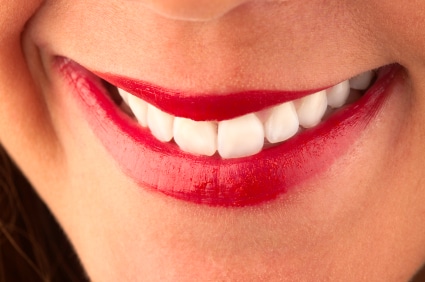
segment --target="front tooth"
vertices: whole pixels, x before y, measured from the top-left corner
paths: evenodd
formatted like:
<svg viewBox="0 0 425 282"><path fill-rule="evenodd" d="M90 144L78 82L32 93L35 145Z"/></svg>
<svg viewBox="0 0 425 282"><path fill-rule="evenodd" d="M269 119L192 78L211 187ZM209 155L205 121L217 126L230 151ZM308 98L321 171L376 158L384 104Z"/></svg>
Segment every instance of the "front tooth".
<svg viewBox="0 0 425 282"><path fill-rule="evenodd" d="M160 110L152 105L148 104L147 123L150 129L152 134L159 140L163 142L169 142L173 137L173 123L174 117Z"/></svg>
<svg viewBox="0 0 425 282"><path fill-rule="evenodd" d="M219 154L223 158L236 158L249 156L260 152L264 144L264 129L262 123L256 115L251 113L246 115L229 120L219 122L218 129L218 143L217 145Z"/></svg>
<svg viewBox="0 0 425 282"><path fill-rule="evenodd" d="M326 90L327 94L327 102L330 107L334 108L338 108L344 105L350 93L350 85L348 80L346 80Z"/></svg>
<svg viewBox="0 0 425 282"><path fill-rule="evenodd" d="M300 125L306 128L310 128L315 126L319 124L327 108L327 103L326 92L325 90L310 95L302 98L297 101L298 106L297 108L297 112Z"/></svg>
<svg viewBox="0 0 425 282"><path fill-rule="evenodd" d="M189 119L176 117L174 120L174 139L181 149L189 153L201 155L212 156L216 152L217 146L217 124L214 122L202 121L198 122Z"/></svg>
<svg viewBox="0 0 425 282"><path fill-rule="evenodd" d="M121 97L128 106L128 96L131 95L131 94L122 89L118 88L116 89L118 89L118 93L119 93Z"/></svg>
<svg viewBox="0 0 425 282"><path fill-rule="evenodd" d="M349 81L350 85L351 88L357 90L365 90L369 87L372 80L374 76L374 73L371 71L367 71L350 79Z"/></svg>
<svg viewBox="0 0 425 282"><path fill-rule="evenodd" d="M273 108L269 117L265 123L265 135L268 141L272 143L282 142L288 139L296 134L299 128L299 122L295 107L292 102L288 102L277 106Z"/></svg>
<svg viewBox="0 0 425 282"><path fill-rule="evenodd" d="M148 103L130 94L128 94L128 104L133 113L136 117L138 121L139 124L145 127L149 126L148 125L147 119Z"/></svg>

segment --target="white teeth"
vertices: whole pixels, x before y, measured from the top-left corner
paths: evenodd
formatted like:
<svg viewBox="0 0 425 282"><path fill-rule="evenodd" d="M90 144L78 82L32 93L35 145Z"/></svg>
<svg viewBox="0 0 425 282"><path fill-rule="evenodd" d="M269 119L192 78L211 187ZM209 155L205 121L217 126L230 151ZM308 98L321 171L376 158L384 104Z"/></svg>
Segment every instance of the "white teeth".
<svg viewBox="0 0 425 282"><path fill-rule="evenodd" d="M118 88L118 92L121 97L126 104L128 105L128 96L131 95L131 94L122 89Z"/></svg>
<svg viewBox="0 0 425 282"><path fill-rule="evenodd" d="M347 81L342 82L326 90L327 94L327 102L329 106L333 108L337 108L343 106L345 103L350 93L350 87L348 79Z"/></svg>
<svg viewBox="0 0 425 282"><path fill-rule="evenodd" d="M130 94L128 94L128 105L138 121L138 123L144 127L148 127L147 119L148 103Z"/></svg>
<svg viewBox="0 0 425 282"><path fill-rule="evenodd" d="M263 125L255 114L248 114L243 116L229 120L219 122L218 129L218 152L222 158L238 158L253 155L261 151L264 144L264 130Z"/></svg>
<svg viewBox="0 0 425 282"><path fill-rule="evenodd" d="M273 108L271 114L265 123L265 135L267 139L270 143L276 143L284 141L288 139L296 134L299 128L299 122L295 107L292 102L287 102Z"/></svg>
<svg viewBox="0 0 425 282"><path fill-rule="evenodd" d="M349 80L350 86L352 89L361 90L365 90L369 87L374 75L373 71L368 71L354 77Z"/></svg>
<svg viewBox="0 0 425 282"><path fill-rule="evenodd" d="M186 118L176 117L162 111L154 106L119 88L118 91L124 102L120 106L121 110L134 115L141 126L149 128L153 136L163 142L168 142L173 139L182 151L197 155L213 156L218 150L219 155L225 159L247 157L259 152L263 149L265 137L271 143L277 143L282 142L294 136L300 130L300 126L304 128L311 128L320 123L327 109L328 105L332 108L339 108L345 104L350 94L350 88L357 90L365 90L369 87L374 76L374 71L368 71L325 90L310 95L297 100L288 102L266 109L228 120L218 122L208 121L194 121Z"/></svg>
<svg viewBox="0 0 425 282"><path fill-rule="evenodd" d="M148 104L147 122L152 134L159 140L163 142L169 142L173 137L173 123L174 117L169 114L162 111L152 105Z"/></svg>
<svg viewBox="0 0 425 282"><path fill-rule="evenodd" d="M310 128L315 126L319 124L327 108L327 104L326 91L321 91L316 93L315 93L308 96L304 97L297 101L297 112L299 120L300 125L306 128Z"/></svg>
<svg viewBox="0 0 425 282"><path fill-rule="evenodd" d="M210 156L214 155L217 149L217 123L204 121L199 122L184 118L175 117L174 122L174 139L177 144L184 151L194 154Z"/></svg>

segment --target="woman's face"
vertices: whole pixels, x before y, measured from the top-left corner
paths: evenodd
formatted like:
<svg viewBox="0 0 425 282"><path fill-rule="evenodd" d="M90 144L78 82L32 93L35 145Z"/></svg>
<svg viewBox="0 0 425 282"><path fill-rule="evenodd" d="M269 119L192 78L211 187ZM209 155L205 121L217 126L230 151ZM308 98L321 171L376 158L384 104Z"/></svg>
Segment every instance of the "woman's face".
<svg viewBox="0 0 425 282"><path fill-rule="evenodd" d="M177 0L61 1L25 1L5 0L0 9L0 141L28 178L66 231L92 281L201 280L273 280L310 281L337 280L400 281L409 279L425 261L425 184L425 167L422 156L425 150L425 2L419 1L223 0ZM330 90L303 100L302 96L336 85L369 70L376 70L371 86L364 91L351 90L350 101L327 112L319 125ZM299 122L286 141L270 146L267 141L280 134L276 126L291 119ZM140 98L130 97L131 111L124 105L113 84L150 102L146 115ZM267 106L275 106L289 100L290 109L274 114L274 110L258 111ZM148 127L144 127L137 111L144 113ZM196 123L175 116L196 119ZM158 112L152 104L169 113ZM112 84L106 87L100 78ZM209 123L202 120L224 120Z"/></svg>

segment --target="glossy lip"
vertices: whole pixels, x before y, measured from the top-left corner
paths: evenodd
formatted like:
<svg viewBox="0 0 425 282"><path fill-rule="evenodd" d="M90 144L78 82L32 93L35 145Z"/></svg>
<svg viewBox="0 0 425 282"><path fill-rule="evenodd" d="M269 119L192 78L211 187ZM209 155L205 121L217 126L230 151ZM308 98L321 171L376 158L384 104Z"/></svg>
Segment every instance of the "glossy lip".
<svg viewBox="0 0 425 282"><path fill-rule="evenodd" d="M137 97L155 106L163 111L171 114L175 116L188 118L197 121L213 120L218 121L225 120L244 115L249 113L256 112L269 107L306 96L327 88L299 91L277 91L259 90L243 91L235 93L219 94L185 93L178 91L167 89L145 82L107 73L93 72L97 76L103 79L113 85L124 90Z"/></svg>
<svg viewBox="0 0 425 282"><path fill-rule="evenodd" d="M208 157L191 155L182 151L174 143L163 143L154 138L147 129L141 127L114 104L97 76L70 60L59 57L54 61L54 65L64 80L84 114L92 130L106 149L119 165L123 172L143 188L157 191L183 201L214 206L236 207L259 204L274 199L291 190L305 180L322 172L330 167L335 160L344 155L383 106L394 82L401 79L401 65L392 65L381 69L377 81L359 101L337 112L316 127L305 131L277 146L265 149L256 155L238 159L222 159L218 156Z"/></svg>

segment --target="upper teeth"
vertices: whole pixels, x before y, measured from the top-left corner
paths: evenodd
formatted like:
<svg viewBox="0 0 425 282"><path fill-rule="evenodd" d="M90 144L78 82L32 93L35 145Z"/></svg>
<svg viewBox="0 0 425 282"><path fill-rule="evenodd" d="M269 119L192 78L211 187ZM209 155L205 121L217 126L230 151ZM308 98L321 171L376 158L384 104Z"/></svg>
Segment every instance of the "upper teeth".
<svg viewBox="0 0 425 282"><path fill-rule="evenodd" d="M294 101L286 102L256 113L251 113L229 120L217 121L194 121L186 118L176 117L164 112L152 105L119 88L117 88L123 100L129 107L141 126L148 127L153 135L162 142L168 142L173 139L182 150L192 154L211 156L217 151L222 158L238 158L253 155L261 151L266 138L270 143L276 143L284 141L292 137L300 130L300 126L304 128L311 128L320 123L328 107L337 108L344 105L350 93L350 89L361 90L367 90L374 76L373 71L368 71L325 90L310 95Z"/></svg>

